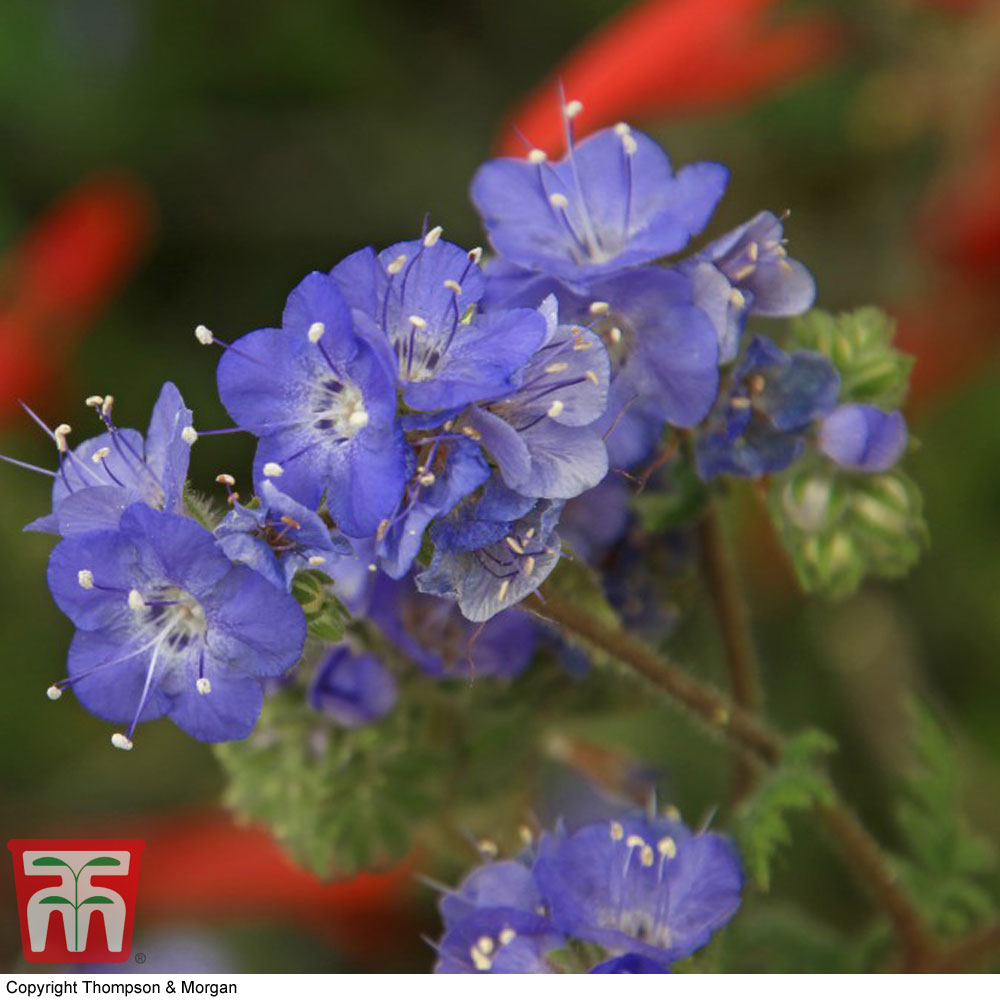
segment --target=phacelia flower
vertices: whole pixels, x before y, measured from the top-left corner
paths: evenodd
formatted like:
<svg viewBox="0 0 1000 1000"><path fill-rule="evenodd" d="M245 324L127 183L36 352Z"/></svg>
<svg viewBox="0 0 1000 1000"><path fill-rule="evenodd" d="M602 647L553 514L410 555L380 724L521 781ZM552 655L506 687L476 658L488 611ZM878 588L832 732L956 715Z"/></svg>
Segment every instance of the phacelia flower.
<svg viewBox="0 0 1000 1000"><path fill-rule="evenodd" d="M709 244L677 269L690 278L695 292L695 301L712 320L716 328L720 347L719 362L731 362L738 354L742 332L748 316L786 317L801 314L811 307L815 296L815 281L806 267L786 254L782 219L771 212L763 211L747 222Z"/></svg>
<svg viewBox="0 0 1000 1000"><path fill-rule="evenodd" d="M786 468L798 457L804 446L806 433L814 423L835 409L841 379L831 363L820 354L809 351L785 352L767 338L757 337L748 345L744 358L731 374L728 394L721 402L696 441L696 458L699 474L706 480L721 474L756 477Z"/></svg>
<svg viewBox="0 0 1000 1000"><path fill-rule="evenodd" d="M59 468L53 475L52 512L26 526L26 530L42 531L66 536L97 529L113 529L129 504L141 501L154 509L180 513L183 506L183 494L192 443L197 437L192 426L192 415L174 384L166 382L154 407L146 436L135 430L117 428L113 418L113 396L91 396L87 401L96 411L107 431L70 449L67 438L72 428L63 423L51 431L31 410L27 411L57 445Z"/></svg>
<svg viewBox="0 0 1000 1000"><path fill-rule="evenodd" d="M351 255L330 272L354 311L358 331L366 336L397 379L408 407L421 411L447 410L508 393L520 383L517 374L544 340L545 320L533 309L520 308L483 314L479 309L485 285L478 263L479 251L468 252L441 238L438 227L421 239L396 244L377 254L371 247Z"/></svg>
<svg viewBox="0 0 1000 1000"><path fill-rule="evenodd" d="M300 606L286 593L246 566L234 566L210 532L186 517L154 510L141 503L128 507L115 530L99 530L66 538L52 551L47 581L58 606L78 628L69 650L68 678L48 688L53 700L69 687L88 711L100 718L129 726L111 738L116 748L131 749L136 724L165 715L196 739L211 742L245 738L258 718L262 701L262 681L282 675L300 656L305 638L305 620Z"/></svg>
<svg viewBox="0 0 1000 1000"><path fill-rule="evenodd" d="M560 543L556 528L563 504L559 502L526 498L509 490L494 478L488 482L480 496L466 499L447 517L436 524L430 534L436 546L430 566L416 576L416 585L421 592L456 600L464 616L474 622L482 622L517 603L538 589L559 561Z"/></svg>
<svg viewBox="0 0 1000 1000"><path fill-rule="evenodd" d="M375 722L387 715L395 705L398 697L398 689L394 675L373 654L356 652L347 646L338 646L333 649L318 669L309 691L310 704L316 709L329 715L342 725L349 727L359 727Z"/></svg>
<svg viewBox="0 0 1000 1000"><path fill-rule="evenodd" d="M666 963L686 957L706 944L714 932L730 920L740 905L744 876L736 850L726 838L712 833L692 833L681 822L663 818L631 817L588 825L571 834L545 836L540 843L534 873L554 927L562 934L599 944L613 953L640 955L655 962Z"/></svg>
<svg viewBox="0 0 1000 1000"><path fill-rule="evenodd" d="M283 314L281 329L262 329L246 335L225 350L218 367L219 396L237 425L259 437L254 469L255 483L265 478L275 479L284 494L316 511L323 497L338 527L352 537L372 535L381 521L392 513L402 493L412 459L398 422L395 381L370 343L355 334L350 311L334 278L314 271L290 295ZM211 343L212 333L205 331L202 338Z"/></svg>
<svg viewBox="0 0 1000 1000"><path fill-rule="evenodd" d="M887 412L874 406L862 404L841 405L822 421L819 428L818 443L820 450L838 464L851 470L872 473L885 471L896 464L906 447L907 431L905 420L899 411Z"/></svg>
<svg viewBox="0 0 1000 1000"><path fill-rule="evenodd" d="M557 277L583 291L589 282L682 250L706 225L725 188L729 172L716 163L695 163L674 173L667 155L651 138L622 124L596 132L578 144L573 141L572 117L579 108L575 101L564 106L568 152L564 159L551 163L541 150L531 150L525 159L499 158L482 165L472 181L471 194L498 255L519 267Z"/></svg>
<svg viewBox="0 0 1000 1000"><path fill-rule="evenodd" d="M214 531L224 552L233 562L245 564L260 573L274 585L290 591L294 576L301 569L323 569L332 557L349 555L352 551L349 541L338 533L332 533L317 514L283 494L270 480L265 479L259 487L259 505L250 508L234 501L232 510Z"/></svg>
<svg viewBox="0 0 1000 1000"><path fill-rule="evenodd" d="M546 954L563 946L563 939L555 932L547 919L539 915L511 909L498 908L479 910L447 929L437 947L438 957L434 972L440 974L541 974L556 972L546 961Z"/></svg>

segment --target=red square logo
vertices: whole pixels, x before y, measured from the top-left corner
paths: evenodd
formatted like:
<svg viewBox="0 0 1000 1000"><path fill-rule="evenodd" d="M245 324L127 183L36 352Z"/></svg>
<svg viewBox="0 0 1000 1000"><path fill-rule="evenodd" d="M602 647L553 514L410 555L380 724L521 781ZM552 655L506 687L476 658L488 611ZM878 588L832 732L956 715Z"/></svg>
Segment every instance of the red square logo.
<svg viewBox="0 0 1000 1000"><path fill-rule="evenodd" d="M91 962L113 963L128 961L130 954L140 861L145 842L139 839L68 839L64 840L16 839L7 842L13 856L16 891L24 956L29 962L64 963Z"/></svg>

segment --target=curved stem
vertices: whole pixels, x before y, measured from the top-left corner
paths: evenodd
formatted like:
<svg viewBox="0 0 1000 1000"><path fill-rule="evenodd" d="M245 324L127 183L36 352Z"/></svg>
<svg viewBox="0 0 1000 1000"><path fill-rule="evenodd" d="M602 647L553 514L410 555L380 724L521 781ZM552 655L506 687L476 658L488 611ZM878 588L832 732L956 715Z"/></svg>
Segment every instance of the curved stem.
<svg viewBox="0 0 1000 1000"><path fill-rule="evenodd" d="M784 740L753 713L731 702L716 690L691 678L681 668L615 626L605 625L598 618L545 588L542 595L531 595L522 606L588 642L634 670L673 697L715 731L721 732L763 765L774 768L781 762ZM865 890L892 923L902 951L905 970L915 971L927 968L936 949L933 936L918 909L898 881L878 842L838 798L831 786L834 804L817 807L816 812L827 826L842 854L847 858Z"/></svg>

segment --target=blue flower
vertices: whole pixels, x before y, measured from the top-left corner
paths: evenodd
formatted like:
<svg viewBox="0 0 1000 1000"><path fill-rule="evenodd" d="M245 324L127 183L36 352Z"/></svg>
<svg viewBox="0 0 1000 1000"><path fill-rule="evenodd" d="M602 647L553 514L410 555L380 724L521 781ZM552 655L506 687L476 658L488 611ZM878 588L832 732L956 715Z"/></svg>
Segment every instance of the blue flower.
<svg viewBox="0 0 1000 1000"><path fill-rule="evenodd" d="M714 932L730 920L740 905L744 877L738 855L728 839L711 833L694 834L676 820L633 817L585 826L573 834L543 837L534 866L536 881L548 905L550 922L563 934L595 943L619 954L633 953L664 964L686 957L706 944Z"/></svg>
<svg viewBox="0 0 1000 1000"><path fill-rule="evenodd" d="M577 496L601 482L608 470L607 451L595 425L606 409L610 369L608 354L598 336L583 327L557 324L554 297L544 301L540 310L547 318L547 331L543 343L522 370L518 389L479 407L469 407L461 422L475 430L476 438L495 461L506 485L526 496L551 499L566 499Z"/></svg>
<svg viewBox="0 0 1000 1000"><path fill-rule="evenodd" d="M235 502L232 510L215 529L221 548L234 563L242 563L257 571L277 587L290 591L294 576L301 569L325 567L332 557L351 554L352 550L349 542L341 535L332 533L317 514L283 494L266 478L260 485L258 507L247 507Z"/></svg>
<svg viewBox="0 0 1000 1000"><path fill-rule="evenodd" d="M720 363L732 361L738 354L741 335L748 316L787 317L803 313L812 305L815 295L815 282L808 270L799 262L788 257L784 244L782 220L771 212L765 211L711 243L689 260L679 265L679 270L690 278L695 291L695 301L711 318L717 331L720 348Z"/></svg>
<svg viewBox="0 0 1000 1000"><path fill-rule="evenodd" d="M371 247L353 254L330 272L353 310L358 331L364 334L396 376L407 405L418 411L446 410L502 395L518 386L517 374L545 338L545 320L533 309L515 309L483 315L479 310L484 284L476 250L470 253L441 238L437 227L420 240L398 243L377 254Z"/></svg>
<svg viewBox="0 0 1000 1000"><path fill-rule="evenodd" d="M416 585L421 592L456 600L464 616L473 622L483 622L520 601L538 588L558 563L561 543L555 529L563 506L561 502L526 498L509 490L494 478L489 481L480 496L467 499L432 529L431 537L436 546L430 566L416 576Z"/></svg>
<svg viewBox="0 0 1000 1000"><path fill-rule="evenodd" d="M651 138L622 124L596 132L577 145L573 142L572 127L567 117L568 153L562 161L550 163L541 151L532 151L526 159L500 158L481 165L472 182L471 195L498 254L519 267L559 278L582 290L590 282L679 251L704 228L724 190L728 177L727 169L716 163L694 163L674 173L667 155Z"/></svg>
<svg viewBox="0 0 1000 1000"><path fill-rule="evenodd" d="M339 646L333 649L319 668L309 691L310 704L316 709L329 715L342 725L352 727L368 725L386 716L396 704L398 693L395 677L374 654L355 652L347 646Z"/></svg>
<svg viewBox="0 0 1000 1000"><path fill-rule="evenodd" d="M666 974L671 972L666 966L643 955L634 953L629 953L612 958L600 963L589 970L589 974Z"/></svg>
<svg viewBox="0 0 1000 1000"><path fill-rule="evenodd" d="M458 888L446 893L440 901L439 908L446 927L454 925L466 919L477 911L495 909L514 910L532 914L544 913L545 903L530 867L518 860L504 860L485 863L469 873Z"/></svg>
<svg viewBox="0 0 1000 1000"><path fill-rule="evenodd" d="M514 610L501 612L479 627L464 618L454 601L421 593L414 586L412 580L394 581L381 574L376 581L371 600L370 618L383 634L423 672L434 677L513 678L525 670L530 663L536 647L537 628L529 616Z"/></svg>
<svg viewBox="0 0 1000 1000"><path fill-rule="evenodd" d="M798 457L804 447L805 435L816 420L829 414L835 408L840 386L839 375L828 360L818 353L807 351L787 353L766 338L757 336L748 346L744 358L731 374L729 389L696 441L696 460L699 473L705 480L721 474L756 477L786 468Z"/></svg>
<svg viewBox="0 0 1000 1000"><path fill-rule="evenodd" d="M818 443L820 450L838 464L852 470L869 473L882 472L896 464L906 447L907 431L905 420L899 411L887 412L874 406L861 404L846 404L839 407L823 420L819 428Z"/></svg>
<svg viewBox="0 0 1000 1000"><path fill-rule="evenodd" d="M299 659L306 636L302 609L293 599L250 568L232 565L210 532L187 518L133 503L122 516L117 530L96 531L67 537L53 550L47 579L56 603L78 628L69 650L68 678L49 688L51 698L70 688L88 711L100 718L130 725L111 739L116 747L130 750L136 724L166 715L196 739L212 742L242 738L250 732L261 710L263 680L280 676Z"/></svg>
<svg viewBox="0 0 1000 1000"><path fill-rule="evenodd" d="M334 279L314 271L291 293L282 316L282 329L261 329L242 337L224 352L217 369L220 398L237 425L259 437L254 469L256 481L279 477L282 492L315 511L324 496L332 517L346 534L358 537L371 535L396 506L410 471L411 456L398 421L394 379L368 341L355 334L349 309Z"/></svg>
<svg viewBox="0 0 1000 1000"><path fill-rule="evenodd" d="M145 440L137 430L116 428L113 418L113 398L95 396L87 399L108 430L70 450L66 439L71 429L64 424L51 431L29 410L30 414L55 441L59 456L59 468L54 477L52 496L52 513L27 525L25 529L68 535L104 528L114 528L126 507L139 500L156 509L180 513L183 507L183 494L192 443L197 437L192 426L192 415L174 384L166 382L153 409Z"/></svg>
<svg viewBox="0 0 1000 1000"><path fill-rule="evenodd" d="M556 972L546 961L546 954L563 946L563 940L543 916L513 909L496 908L479 910L448 928L437 947L439 957L433 972L440 974L541 974Z"/></svg>

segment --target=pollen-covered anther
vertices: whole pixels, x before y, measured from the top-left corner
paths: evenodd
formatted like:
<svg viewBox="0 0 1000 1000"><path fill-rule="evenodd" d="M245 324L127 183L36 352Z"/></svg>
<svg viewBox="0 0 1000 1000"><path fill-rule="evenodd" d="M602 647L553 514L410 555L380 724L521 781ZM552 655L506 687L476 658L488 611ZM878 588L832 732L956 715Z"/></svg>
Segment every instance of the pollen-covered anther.
<svg viewBox="0 0 1000 1000"><path fill-rule="evenodd" d="M418 315L410 315L408 318L409 323L416 328L421 330L427 328L427 320Z"/></svg>
<svg viewBox="0 0 1000 1000"><path fill-rule="evenodd" d="M195 329L195 336L199 343L205 346L209 346L214 343L214 336L211 330L203 324L199 324Z"/></svg>
<svg viewBox="0 0 1000 1000"><path fill-rule="evenodd" d="M637 151L638 145L634 136L630 134L625 134L620 137L624 151L629 156L634 155Z"/></svg>
<svg viewBox="0 0 1000 1000"><path fill-rule="evenodd" d="M462 288L458 282L452 279L446 279L443 283L443 287L453 292L456 296L460 296L462 292Z"/></svg>
<svg viewBox="0 0 1000 1000"><path fill-rule="evenodd" d="M589 307L589 312L593 315L605 315L610 309L610 303L603 301L593 301Z"/></svg>
<svg viewBox="0 0 1000 1000"><path fill-rule="evenodd" d="M739 310L743 309L746 304L746 296L738 289L734 289L731 290L729 298L730 303L735 309Z"/></svg>
<svg viewBox="0 0 1000 1000"><path fill-rule="evenodd" d="M389 275L394 275L400 272L405 265L407 258L405 254L400 254L386 266L386 270Z"/></svg>
<svg viewBox="0 0 1000 1000"><path fill-rule="evenodd" d="M66 438L72 429L70 425L63 423L57 426L53 432L56 441L57 447L60 452L65 453L68 449Z"/></svg>
<svg viewBox="0 0 1000 1000"><path fill-rule="evenodd" d="M301 524L289 515L285 514L280 517L280 522L288 527L296 530L301 528Z"/></svg>
<svg viewBox="0 0 1000 1000"><path fill-rule="evenodd" d="M308 564L311 566L318 566L325 565L327 561L325 557L316 555L308 558Z"/></svg>
<svg viewBox="0 0 1000 1000"><path fill-rule="evenodd" d="M498 935L498 939L501 946L505 946L512 942L517 936L516 931L512 928L507 927L501 930L500 934Z"/></svg>
<svg viewBox="0 0 1000 1000"><path fill-rule="evenodd" d="M483 855L492 858L496 858L499 854L499 848L495 841L489 838L482 838L477 842L476 846L479 852Z"/></svg>
<svg viewBox="0 0 1000 1000"><path fill-rule="evenodd" d="M492 938L484 935L479 938L476 943L476 946L483 954L488 955L492 953L495 949L495 943Z"/></svg>
<svg viewBox="0 0 1000 1000"><path fill-rule="evenodd" d="M506 598L509 591L510 585L509 579L505 579L499 584L497 596L499 601L503 602Z"/></svg>
<svg viewBox="0 0 1000 1000"><path fill-rule="evenodd" d="M562 401L557 399L552 402L547 411L547 415L551 418L556 418L564 411L565 405Z"/></svg>
<svg viewBox="0 0 1000 1000"><path fill-rule="evenodd" d="M368 571L373 573L377 571L378 566L374 563L369 563L367 567Z"/></svg>
<svg viewBox="0 0 1000 1000"><path fill-rule="evenodd" d="M111 448L107 447L103 447L96 450L91 457L91 461L95 464L99 464L110 455Z"/></svg>
<svg viewBox="0 0 1000 1000"><path fill-rule="evenodd" d="M111 737L111 745L117 749L124 750L131 750L133 747L133 741L124 734L115 732Z"/></svg>
<svg viewBox="0 0 1000 1000"><path fill-rule="evenodd" d="M587 370L585 373L585 377L595 386L599 385L599 381L598 377L595 372L591 370Z"/></svg>
<svg viewBox="0 0 1000 1000"><path fill-rule="evenodd" d="M628 836L625 842L626 847L634 849L635 848L640 848L646 846L645 842L642 837L636 834L633 834Z"/></svg>
<svg viewBox="0 0 1000 1000"><path fill-rule="evenodd" d="M216 476L216 480L215 481L221 485L231 486L235 486L235 479L232 475L223 473Z"/></svg>
<svg viewBox="0 0 1000 1000"><path fill-rule="evenodd" d="M528 152L527 157L528 161L534 164L541 164L547 160L547 154L542 149L534 148Z"/></svg>
<svg viewBox="0 0 1000 1000"><path fill-rule="evenodd" d="M759 245L755 242L750 242L747 248L747 253L750 260L754 262L758 260L759 254Z"/></svg>
<svg viewBox="0 0 1000 1000"><path fill-rule="evenodd" d="M669 859L676 857L677 851L677 847L676 843L672 837L664 836L657 844L657 849L660 854Z"/></svg>
<svg viewBox="0 0 1000 1000"><path fill-rule="evenodd" d="M534 556L527 556L522 567L523 572L525 576L530 578L535 570L536 560Z"/></svg>
<svg viewBox="0 0 1000 1000"><path fill-rule="evenodd" d="M522 842L526 845L531 845L534 841L534 834L530 827L525 824L521 824L518 828L518 834Z"/></svg>
<svg viewBox="0 0 1000 1000"><path fill-rule="evenodd" d="M81 569L77 575L78 583L81 588L87 590L93 589L94 585L94 580L92 571L88 569Z"/></svg>
<svg viewBox="0 0 1000 1000"><path fill-rule="evenodd" d="M574 99L569 101L565 104L563 109L565 117L569 120L571 120L578 116L583 110L583 106L582 102L576 99Z"/></svg>
<svg viewBox="0 0 1000 1000"><path fill-rule="evenodd" d="M563 210L567 208L569 203L567 197L561 193L557 192L549 195L549 203L555 208Z"/></svg>
<svg viewBox="0 0 1000 1000"><path fill-rule="evenodd" d="M673 822L680 822L681 818L681 814L678 808L674 804L669 804L663 808L663 813L664 817Z"/></svg>
<svg viewBox="0 0 1000 1000"><path fill-rule="evenodd" d="M612 821L610 825L610 837L612 841L621 841L624 836L624 830L622 824L617 821Z"/></svg>
<svg viewBox="0 0 1000 1000"><path fill-rule="evenodd" d="M381 541L384 537L390 525L389 519L384 519L377 525L376 536L376 541Z"/></svg>
<svg viewBox="0 0 1000 1000"><path fill-rule="evenodd" d="M312 343L318 343L325 333L325 324L321 322L313 322L308 329L307 334L308 340Z"/></svg>
<svg viewBox="0 0 1000 1000"><path fill-rule="evenodd" d="M47 699L54 701L62 697L62 689L56 685L51 685L46 691Z"/></svg>
<svg viewBox="0 0 1000 1000"><path fill-rule="evenodd" d="M556 362L545 367L544 371L548 374L558 374L568 369L569 365L565 362Z"/></svg>
<svg viewBox="0 0 1000 1000"><path fill-rule="evenodd" d="M492 962L490 958L481 951L477 946L473 946L470 950L470 954L474 967L481 972L486 972L490 970L492 966Z"/></svg>
<svg viewBox="0 0 1000 1000"><path fill-rule="evenodd" d="M212 688L211 683L208 678L200 677L196 681L196 688L198 693L202 695L207 695L211 693Z"/></svg>
<svg viewBox="0 0 1000 1000"><path fill-rule="evenodd" d="M609 339L615 344L619 344L622 339L622 332L620 328L616 327L612 327L608 332Z"/></svg>
<svg viewBox="0 0 1000 1000"><path fill-rule="evenodd" d="M631 134L632 129L630 125L624 122L619 122L614 127L614 131L619 137Z"/></svg>
<svg viewBox="0 0 1000 1000"><path fill-rule="evenodd" d="M482 257L483 252L482 247L475 247L469 250L467 255L470 261L478 265Z"/></svg>
<svg viewBox="0 0 1000 1000"><path fill-rule="evenodd" d="M520 542L512 536L508 535L504 540L508 547L517 555L524 555L525 551Z"/></svg>
<svg viewBox="0 0 1000 1000"><path fill-rule="evenodd" d="M100 409L103 403L105 397L98 395L90 395L85 400L85 405L88 407L92 407Z"/></svg>
<svg viewBox="0 0 1000 1000"><path fill-rule="evenodd" d="M366 410L361 407L352 411L348 418L348 424L353 428L359 430L367 426L369 422L369 416Z"/></svg>
<svg viewBox="0 0 1000 1000"><path fill-rule="evenodd" d="M282 476L284 472L284 468L277 462L268 462L264 464L262 471L264 475L270 478L276 478Z"/></svg>
<svg viewBox="0 0 1000 1000"><path fill-rule="evenodd" d="M423 245L426 247L433 247L440 240L443 230L442 226L435 226L425 234L423 241Z"/></svg>
<svg viewBox="0 0 1000 1000"><path fill-rule="evenodd" d="M146 607L146 603L141 593L135 589L129 591L127 600L128 606L134 611L141 611Z"/></svg>
<svg viewBox="0 0 1000 1000"><path fill-rule="evenodd" d="M101 408L101 414L103 418L108 419L110 417L114 403L114 396L110 395L105 396Z"/></svg>
<svg viewBox="0 0 1000 1000"><path fill-rule="evenodd" d="M590 341L579 337L574 341L573 348L574 351L583 351L590 350L594 344Z"/></svg>
<svg viewBox="0 0 1000 1000"><path fill-rule="evenodd" d="M199 436L197 430L192 426L188 426L182 429L181 436L182 440L190 446L197 442Z"/></svg>
<svg viewBox="0 0 1000 1000"><path fill-rule="evenodd" d="M466 426L461 429L462 434L472 440L477 442L481 440L481 433L474 428Z"/></svg>
<svg viewBox="0 0 1000 1000"><path fill-rule="evenodd" d="M418 483L423 486L431 486L436 480L436 475L432 472L426 472L418 477Z"/></svg>

